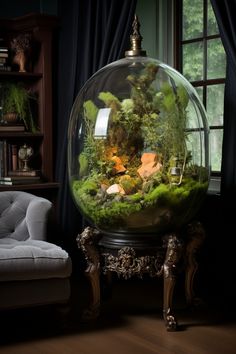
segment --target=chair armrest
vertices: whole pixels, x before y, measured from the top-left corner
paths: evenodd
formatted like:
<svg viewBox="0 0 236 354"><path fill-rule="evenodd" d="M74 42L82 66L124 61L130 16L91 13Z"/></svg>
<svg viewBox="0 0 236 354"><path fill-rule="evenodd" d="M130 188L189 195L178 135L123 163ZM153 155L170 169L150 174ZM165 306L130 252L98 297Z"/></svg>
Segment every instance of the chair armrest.
<svg viewBox="0 0 236 354"><path fill-rule="evenodd" d="M30 239L39 240L46 240L47 230L47 224L49 213L52 208L52 204L49 200L42 198L38 197L31 200L27 209L26 216L26 223L28 228Z"/></svg>

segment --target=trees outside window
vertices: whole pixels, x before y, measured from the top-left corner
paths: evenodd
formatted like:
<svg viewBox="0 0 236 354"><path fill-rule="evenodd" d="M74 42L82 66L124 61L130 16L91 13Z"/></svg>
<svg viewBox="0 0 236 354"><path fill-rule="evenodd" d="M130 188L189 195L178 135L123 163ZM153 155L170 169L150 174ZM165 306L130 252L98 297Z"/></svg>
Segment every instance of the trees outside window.
<svg viewBox="0 0 236 354"><path fill-rule="evenodd" d="M206 109L208 117L208 121L210 129L210 143L211 167L213 173L219 173L221 169L222 143L223 135L223 117L224 93L226 66L226 58L224 49L221 41L217 24L210 0L176 0L177 30L177 54L176 59L177 69L190 81L197 91Z"/></svg>

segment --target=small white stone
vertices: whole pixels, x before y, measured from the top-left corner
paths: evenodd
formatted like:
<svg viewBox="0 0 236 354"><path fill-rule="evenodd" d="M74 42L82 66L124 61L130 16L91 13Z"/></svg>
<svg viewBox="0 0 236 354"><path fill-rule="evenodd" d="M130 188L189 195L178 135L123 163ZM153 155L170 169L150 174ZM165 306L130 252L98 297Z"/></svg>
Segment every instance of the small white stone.
<svg viewBox="0 0 236 354"><path fill-rule="evenodd" d="M114 184L112 185L106 190L107 194L115 194L119 193L121 194L125 194L125 192L123 188L118 184Z"/></svg>

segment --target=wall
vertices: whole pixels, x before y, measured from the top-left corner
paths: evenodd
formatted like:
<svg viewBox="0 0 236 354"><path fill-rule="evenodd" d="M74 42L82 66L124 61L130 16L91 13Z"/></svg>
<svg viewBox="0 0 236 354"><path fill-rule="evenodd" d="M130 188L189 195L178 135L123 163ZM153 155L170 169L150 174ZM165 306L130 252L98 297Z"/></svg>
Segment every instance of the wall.
<svg viewBox="0 0 236 354"><path fill-rule="evenodd" d="M150 57L157 58L157 42L158 44L157 35L157 1L155 0L137 0L137 2L136 13L139 19L141 27L140 26L140 31L143 38L142 45L143 49L146 50L148 56Z"/></svg>
<svg viewBox="0 0 236 354"><path fill-rule="evenodd" d="M147 55L154 58L158 59L169 65L174 66L174 0L137 0L136 14L137 14L141 25L140 30L143 40L142 45L143 49L147 51Z"/></svg>

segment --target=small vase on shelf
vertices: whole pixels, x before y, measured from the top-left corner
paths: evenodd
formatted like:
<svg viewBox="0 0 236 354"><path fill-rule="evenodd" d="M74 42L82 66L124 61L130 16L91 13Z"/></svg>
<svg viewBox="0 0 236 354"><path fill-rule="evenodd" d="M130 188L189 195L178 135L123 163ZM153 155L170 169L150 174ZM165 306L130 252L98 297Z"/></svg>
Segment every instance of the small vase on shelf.
<svg viewBox="0 0 236 354"><path fill-rule="evenodd" d="M11 48L15 53L14 57L13 58L13 63L17 64L19 67L19 72L27 72L26 68L31 48L31 42L32 38L30 33L23 33L15 37L11 42Z"/></svg>
<svg viewBox="0 0 236 354"><path fill-rule="evenodd" d="M25 52L22 50L17 52L16 53L13 59L13 63L17 64L19 67L19 72L26 72L26 62L27 60Z"/></svg>

